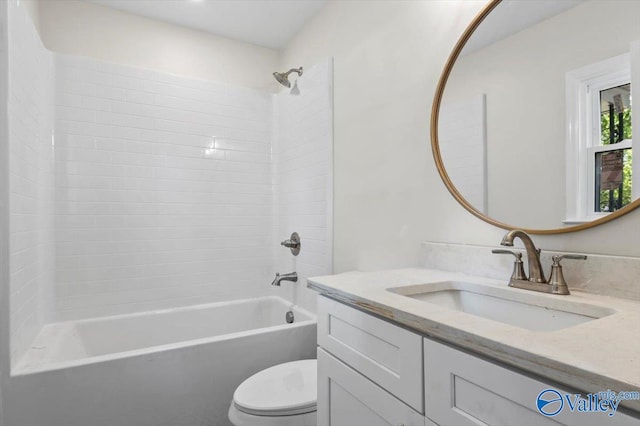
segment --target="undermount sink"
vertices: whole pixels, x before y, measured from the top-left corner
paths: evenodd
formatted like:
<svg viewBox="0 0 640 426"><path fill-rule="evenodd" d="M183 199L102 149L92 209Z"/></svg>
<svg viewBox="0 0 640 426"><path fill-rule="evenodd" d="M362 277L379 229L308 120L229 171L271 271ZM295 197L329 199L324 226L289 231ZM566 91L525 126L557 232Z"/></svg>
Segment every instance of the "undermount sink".
<svg viewBox="0 0 640 426"><path fill-rule="evenodd" d="M566 300L566 296L543 296L532 292L528 294L521 290L515 290L508 288L500 288L473 283L453 281L445 281L436 283L393 288L387 290L401 295L430 304L522 328L537 331L555 331L598 319L612 314L616 311L604 307Z"/></svg>

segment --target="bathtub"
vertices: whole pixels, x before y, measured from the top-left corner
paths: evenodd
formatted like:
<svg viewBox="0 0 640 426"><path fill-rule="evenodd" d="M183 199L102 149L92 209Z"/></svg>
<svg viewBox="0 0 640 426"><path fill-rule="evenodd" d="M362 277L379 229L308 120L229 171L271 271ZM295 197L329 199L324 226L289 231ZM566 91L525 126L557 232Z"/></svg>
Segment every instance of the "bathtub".
<svg viewBox="0 0 640 426"><path fill-rule="evenodd" d="M278 297L263 297L250 299L125 315L49 324L44 327L12 373L10 391L5 394L5 419L9 425L56 426L153 426L228 425L227 410L234 390L245 378L267 367L292 360L316 358L316 319L314 315ZM284 319L290 309L294 314L294 322L289 324Z"/></svg>

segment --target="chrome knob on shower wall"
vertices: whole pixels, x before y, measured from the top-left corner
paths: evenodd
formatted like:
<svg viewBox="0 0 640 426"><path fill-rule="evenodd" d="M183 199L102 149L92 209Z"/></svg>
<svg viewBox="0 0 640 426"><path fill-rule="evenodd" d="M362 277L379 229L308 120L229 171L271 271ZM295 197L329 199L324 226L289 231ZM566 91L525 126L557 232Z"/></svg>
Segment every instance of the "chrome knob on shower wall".
<svg viewBox="0 0 640 426"><path fill-rule="evenodd" d="M290 248L291 252L294 256L297 256L300 252L301 245L300 238L297 232L293 232L290 237L290 239L285 240L281 242L281 245L285 247Z"/></svg>

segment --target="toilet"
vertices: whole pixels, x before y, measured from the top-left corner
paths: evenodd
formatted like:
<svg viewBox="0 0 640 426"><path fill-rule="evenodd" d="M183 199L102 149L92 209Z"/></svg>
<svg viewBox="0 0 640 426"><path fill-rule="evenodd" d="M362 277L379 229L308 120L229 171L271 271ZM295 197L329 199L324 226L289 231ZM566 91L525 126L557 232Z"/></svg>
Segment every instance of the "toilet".
<svg viewBox="0 0 640 426"><path fill-rule="evenodd" d="M230 406L228 416L232 424L236 426L317 426L316 414L317 392L317 359L288 362L271 367L261 371L248 378L238 386L234 393Z"/></svg>

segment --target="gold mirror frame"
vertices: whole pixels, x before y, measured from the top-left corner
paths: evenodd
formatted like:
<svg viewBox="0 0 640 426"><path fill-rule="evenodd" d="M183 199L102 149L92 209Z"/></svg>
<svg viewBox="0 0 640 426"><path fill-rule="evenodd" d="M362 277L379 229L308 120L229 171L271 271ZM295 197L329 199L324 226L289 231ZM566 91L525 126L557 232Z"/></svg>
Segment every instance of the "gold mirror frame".
<svg viewBox="0 0 640 426"><path fill-rule="evenodd" d="M542 235L569 233L591 228L609 222L630 212L640 206L640 197L621 209L593 221L563 228L547 229L536 229L522 228L504 223L491 218L479 211L466 200L460 193L450 179L445 169L440 152L438 137L438 121L440 108L446 84L457 59L469 39L477 28L495 7L499 5L502 0L491 0L476 16L466 29L456 44L448 59L440 77L433 102L430 126L431 141L432 151L438 172L449 192L465 209L478 218L492 225L505 229L522 229L528 233Z"/></svg>

